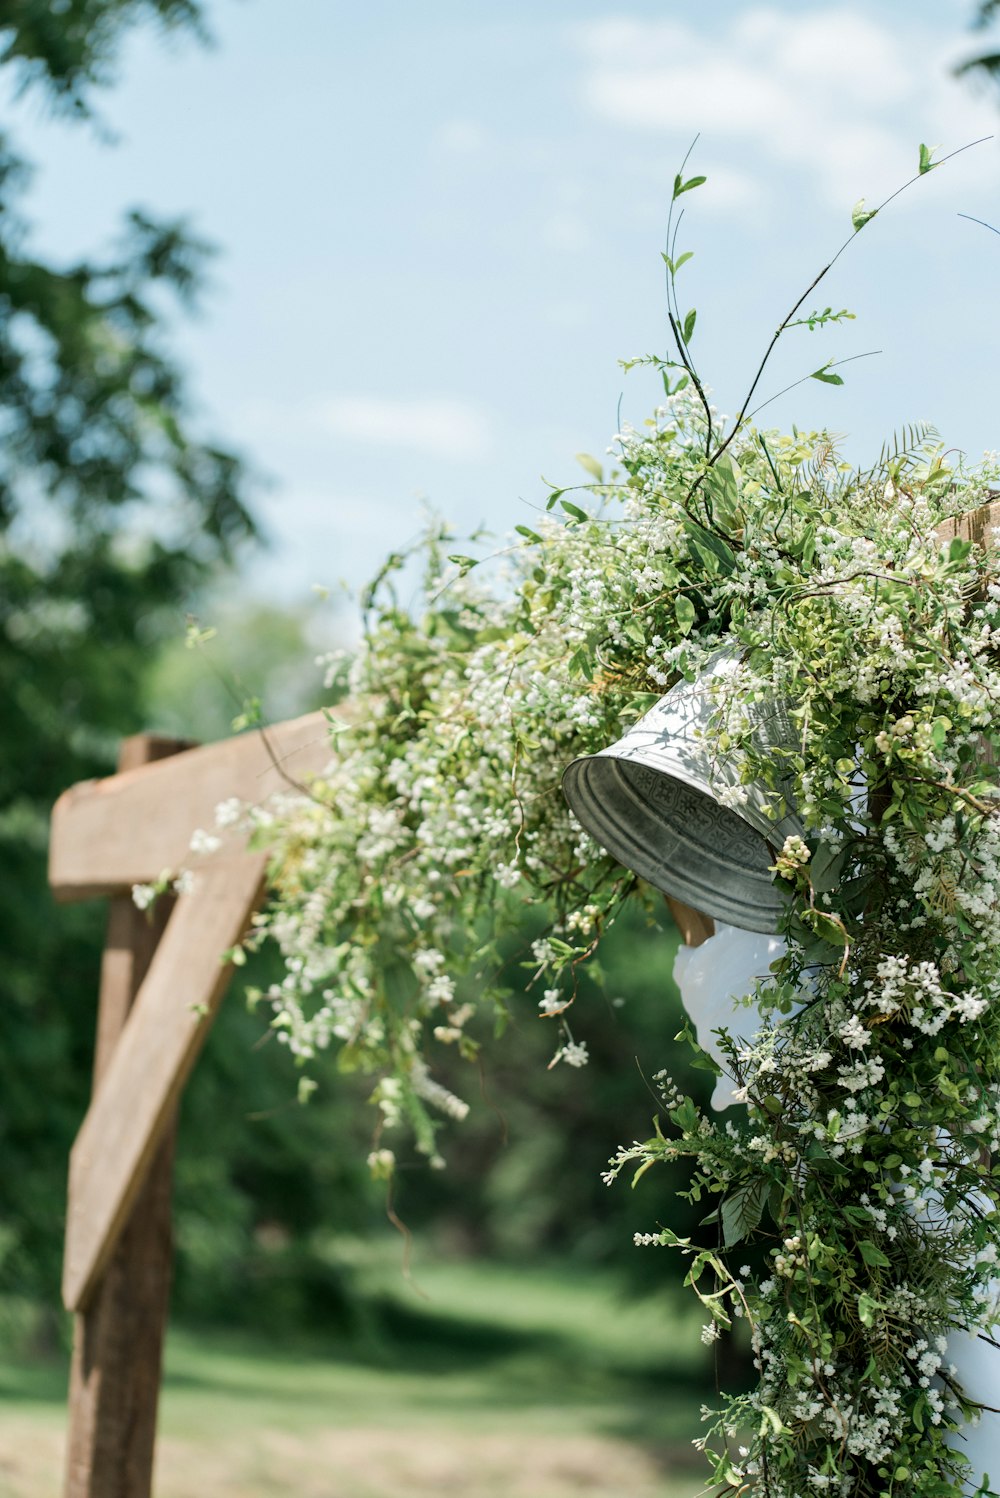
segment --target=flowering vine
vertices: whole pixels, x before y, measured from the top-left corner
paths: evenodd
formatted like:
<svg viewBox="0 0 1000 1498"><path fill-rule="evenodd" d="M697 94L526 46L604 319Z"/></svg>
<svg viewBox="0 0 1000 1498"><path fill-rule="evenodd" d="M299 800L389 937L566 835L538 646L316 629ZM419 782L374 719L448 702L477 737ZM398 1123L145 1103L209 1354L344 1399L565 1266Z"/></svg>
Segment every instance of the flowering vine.
<svg viewBox="0 0 1000 1498"><path fill-rule="evenodd" d="M1000 480L997 454L973 466L946 454L929 428L909 432L866 471L849 467L829 434L762 430L745 404L727 436L690 358L694 319L675 299L679 255L671 238L666 258L677 357L658 359L665 399L641 431L625 427L581 490L553 490L545 512L490 564L457 552L443 527L426 537L421 601L404 607L392 586L406 559L394 556L368 595L364 641L352 660L330 663L352 704L349 718L331 712L331 768L309 788L252 814L273 850L273 897L253 939L273 938L284 955L284 976L266 995L279 1036L301 1061L334 1044L345 1067L370 1073L379 1120L371 1166L391 1174L393 1131L407 1125L432 1160L439 1117L462 1118L468 1105L435 1078L435 1056L452 1047L472 1061L483 1043L482 1010L501 1021L508 1000L497 937L541 902L552 920L529 954L541 1019L555 1028L554 1060L581 1066L587 1054L570 1029L577 973L638 881L607 857L574 820L559 790L564 766L611 743L674 682L697 679L724 649L733 668L715 678L711 733L734 811L747 784L769 789L776 823L792 805L803 830L773 849L786 950L751 997L762 1023L753 1039L719 1035L736 1109L711 1119L661 1075L662 1118L653 1137L621 1149L608 1176L683 1155L691 1160L690 1198L706 1204L708 1239L693 1243L665 1227L640 1237L689 1257L687 1280L706 1306L708 1342L736 1317L748 1322L759 1383L711 1413L704 1442L714 1491L796 1498L815 1491L855 1498L968 1494L966 1460L952 1433L978 1414L951 1358L956 1336L992 1338L996 1321L1000 1119L1000 569L988 527L977 545L949 521L990 505ZM761 704L781 702L792 731L764 749L754 731ZM847 312L800 314L803 297L779 329L837 323ZM477 1004L456 992L462 975L475 976ZM679 176L674 200L700 182ZM874 215L856 209L855 234ZM828 362L813 376L839 382Z"/></svg>

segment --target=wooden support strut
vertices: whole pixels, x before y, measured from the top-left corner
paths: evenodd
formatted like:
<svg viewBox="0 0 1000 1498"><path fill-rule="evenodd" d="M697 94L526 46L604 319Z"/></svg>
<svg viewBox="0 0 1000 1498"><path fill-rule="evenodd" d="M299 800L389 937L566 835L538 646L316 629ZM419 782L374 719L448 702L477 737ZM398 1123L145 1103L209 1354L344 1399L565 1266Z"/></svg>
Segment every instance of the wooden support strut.
<svg viewBox="0 0 1000 1498"><path fill-rule="evenodd" d="M88 1309L76 1315L70 1381L69 1422L65 1498L146 1498L150 1491L162 1352L172 1265L171 1209L174 1126L172 1118L166 1126L130 1219ZM93 1084L97 1095L132 1005L171 912L165 901L150 920L139 913L128 894L110 900L107 940L102 965ZM118 767L123 771L169 756L189 745L141 734L123 742Z"/></svg>
<svg viewBox="0 0 1000 1498"><path fill-rule="evenodd" d="M191 860L188 847L195 827L212 828L216 804L231 797L253 805L322 771L331 758L325 714L311 715L204 748L146 734L124 741L116 776L75 786L61 797L52 815L49 884L60 901L110 894L108 937L102 966L93 1098L71 1153L63 1295L68 1310L76 1311L65 1498L150 1498L163 1340L172 1266L171 1193L176 1109L180 1094L226 989L231 969L222 955L240 941L263 893L266 856L232 835L214 855ZM190 897L161 899L151 914L140 913L130 896L132 884L152 882L187 864L195 885Z"/></svg>

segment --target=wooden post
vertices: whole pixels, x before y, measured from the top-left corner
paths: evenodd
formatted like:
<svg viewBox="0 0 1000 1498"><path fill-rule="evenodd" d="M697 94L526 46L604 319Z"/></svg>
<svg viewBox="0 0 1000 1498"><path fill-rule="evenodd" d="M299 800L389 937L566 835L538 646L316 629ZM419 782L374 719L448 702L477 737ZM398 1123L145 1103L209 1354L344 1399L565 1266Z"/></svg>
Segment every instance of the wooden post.
<svg viewBox="0 0 1000 1498"><path fill-rule="evenodd" d="M70 1412L65 1498L150 1498L161 1362L172 1266L171 1204L175 1122L170 1122L116 1250L88 1306L76 1315L70 1382ZM152 920L135 908L129 893L111 896L107 940L102 964L93 1087L96 1094L169 916L169 901L160 901ZM140 734L123 742L118 771L130 770L191 747L181 741Z"/></svg>

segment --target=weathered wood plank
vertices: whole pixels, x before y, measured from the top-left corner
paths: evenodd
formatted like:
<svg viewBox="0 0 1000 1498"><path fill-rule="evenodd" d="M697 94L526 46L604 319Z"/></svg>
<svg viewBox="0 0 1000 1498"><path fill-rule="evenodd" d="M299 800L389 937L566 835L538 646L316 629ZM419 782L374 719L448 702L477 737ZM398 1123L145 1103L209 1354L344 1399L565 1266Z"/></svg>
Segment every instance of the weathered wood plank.
<svg viewBox="0 0 1000 1498"><path fill-rule="evenodd" d="M257 805L274 793L291 789L324 769L332 757L329 726L320 712L215 744L187 750L167 760L103 779L80 783L62 795L53 810L49 871L50 884L57 899L66 901L110 893L156 879L164 870L175 870L192 861L189 848L191 834L197 827L212 831L216 805L231 797Z"/></svg>
<svg viewBox="0 0 1000 1498"><path fill-rule="evenodd" d="M64 1498L150 1498L163 1340L167 1316L172 1265L171 1211L174 1128L170 1121L124 1231L86 1313L75 1316ZM94 1067L94 1092L99 1088L170 913L171 901L163 900L149 919L124 895L110 900L107 939L102 963ZM118 760L122 772L193 747L187 742L140 734L124 741Z"/></svg>
<svg viewBox="0 0 1000 1498"><path fill-rule="evenodd" d="M995 549L996 542L991 532L994 527L1000 526L1000 499L978 509L950 519L937 527L937 534L945 541L957 537L974 542L979 547L989 550Z"/></svg>
<svg viewBox="0 0 1000 1498"><path fill-rule="evenodd" d="M178 900L71 1152L63 1297L68 1310L84 1309L108 1263L191 1068L202 1045L229 978L230 968L221 961L222 954L241 938L262 894L266 855L244 852L232 857L215 856L198 869L194 891Z"/></svg>

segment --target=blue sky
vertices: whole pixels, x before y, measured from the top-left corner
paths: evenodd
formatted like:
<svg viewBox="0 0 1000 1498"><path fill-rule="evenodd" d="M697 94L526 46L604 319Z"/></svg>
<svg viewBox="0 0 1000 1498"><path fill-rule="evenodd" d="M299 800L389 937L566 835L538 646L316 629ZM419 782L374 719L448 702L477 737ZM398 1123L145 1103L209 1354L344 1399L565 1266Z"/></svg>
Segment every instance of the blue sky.
<svg viewBox="0 0 1000 1498"><path fill-rule="evenodd" d="M639 0L626 5L555 0L372 0L216 0L207 7L217 44L209 50L136 32L101 111L118 138L45 118L36 99L8 108L19 143L38 167L28 207L38 241L63 257L106 244L126 206L185 216L221 249L201 320L176 332L207 425L241 448L272 481L258 505L275 546L247 571L247 586L267 597L303 601L314 582L361 584L386 551L416 531L425 499L464 531L482 522L502 534L544 502L542 478L572 483L577 451L602 453L622 416L640 422L656 393L643 374L622 375L617 359L665 347L661 251L672 177L693 135L702 134L692 166L710 181L687 199L685 295L700 311L695 350L721 409L733 411L775 324L850 230L850 206L862 195L873 204L912 173L921 140L948 150L1000 127L1000 100L948 77L950 64L969 50L971 0L758 3ZM920 182L865 232L813 299L858 312L855 324L788 340L764 387L767 394L827 360L879 348L883 354L850 367L843 390L811 384L771 407L774 424L829 423L862 458L902 421L931 418L950 444L976 454L999 443L996 376L1000 239L956 216L962 211L1000 225L1000 146L993 140Z"/></svg>

